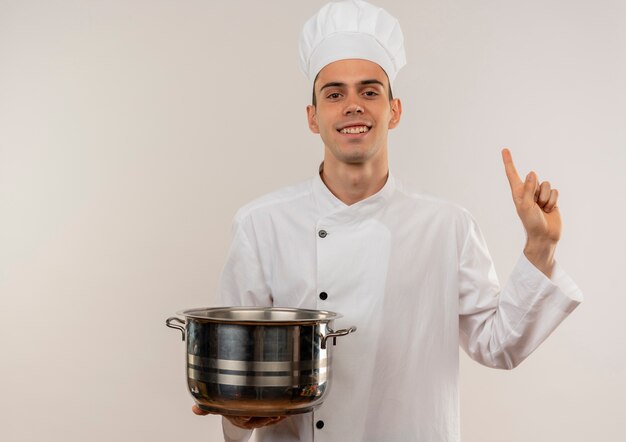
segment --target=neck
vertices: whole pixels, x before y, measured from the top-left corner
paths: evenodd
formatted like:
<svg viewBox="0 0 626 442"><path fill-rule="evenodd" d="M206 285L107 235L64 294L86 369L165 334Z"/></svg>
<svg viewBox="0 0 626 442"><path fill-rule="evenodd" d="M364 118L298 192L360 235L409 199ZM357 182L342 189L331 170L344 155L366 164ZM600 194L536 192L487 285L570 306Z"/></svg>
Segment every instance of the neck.
<svg viewBox="0 0 626 442"><path fill-rule="evenodd" d="M369 162L353 164L348 164L336 161L332 155L325 155L323 168L319 174L327 188L339 199L347 205L351 205L365 199L381 190L384 186L388 177L388 163L386 157L374 162Z"/></svg>

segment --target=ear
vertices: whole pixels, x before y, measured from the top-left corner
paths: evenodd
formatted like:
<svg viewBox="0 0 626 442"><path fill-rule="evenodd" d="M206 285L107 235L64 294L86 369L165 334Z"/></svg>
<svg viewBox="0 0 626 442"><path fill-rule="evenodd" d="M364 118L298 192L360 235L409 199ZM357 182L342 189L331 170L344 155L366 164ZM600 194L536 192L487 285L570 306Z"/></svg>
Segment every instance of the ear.
<svg viewBox="0 0 626 442"><path fill-rule="evenodd" d="M399 123L401 118L402 111L402 107L400 99L396 98L390 101L391 111L391 117L389 123L388 128L391 129L395 128Z"/></svg>
<svg viewBox="0 0 626 442"><path fill-rule="evenodd" d="M313 134L314 133L319 134L319 127L317 121L316 109L315 106L311 105L307 105L306 109L309 128Z"/></svg>

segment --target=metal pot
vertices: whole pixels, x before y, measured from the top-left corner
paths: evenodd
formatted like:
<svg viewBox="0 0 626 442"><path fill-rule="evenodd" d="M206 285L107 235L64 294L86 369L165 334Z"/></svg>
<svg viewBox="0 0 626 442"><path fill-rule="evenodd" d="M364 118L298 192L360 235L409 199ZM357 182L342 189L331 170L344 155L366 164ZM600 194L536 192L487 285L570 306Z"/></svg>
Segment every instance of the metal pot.
<svg viewBox="0 0 626 442"><path fill-rule="evenodd" d="M331 372L331 346L327 345L331 337L334 346L337 337L356 331L356 327L332 331L333 321L342 315L327 311L281 308L230 307L228 308L194 309L178 313L186 318L171 317L166 320L166 326L182 331L183 340L187 339L187 367L188 387L198 406L203 410L224 415L257 416L278 416L309 412L321 404L328 391Z"/></svg>

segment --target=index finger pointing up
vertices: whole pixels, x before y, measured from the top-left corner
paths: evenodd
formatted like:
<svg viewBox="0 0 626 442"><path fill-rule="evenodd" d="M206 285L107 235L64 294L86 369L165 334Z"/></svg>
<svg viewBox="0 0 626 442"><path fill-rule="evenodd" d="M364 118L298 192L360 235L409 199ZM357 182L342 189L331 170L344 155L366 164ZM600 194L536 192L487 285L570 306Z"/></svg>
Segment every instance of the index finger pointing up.
<svg viewBox="0 0 626 442"><path fill-rule="evenodd" d="M511 189L518 187L523 184L523 183L513 163L512 157L509 149L505 148L502 151L502 157L506 173Z"/></svg>

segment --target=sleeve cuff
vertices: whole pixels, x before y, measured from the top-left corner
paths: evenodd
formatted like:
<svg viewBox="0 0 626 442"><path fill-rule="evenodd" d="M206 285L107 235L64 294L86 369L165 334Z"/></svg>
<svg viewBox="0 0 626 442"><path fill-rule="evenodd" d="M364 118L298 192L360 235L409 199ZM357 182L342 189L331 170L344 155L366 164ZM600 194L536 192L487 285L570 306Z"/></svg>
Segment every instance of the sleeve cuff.
<svg viewBox="0 0 626 442"><path fill-rule="evenodd" d="M227 419L224 417L222 417L222 421L223 433L225 442L247 442L252 434L252 430L249 430L238 427L233 424Z"/></svg>
<svg viewBox="0 0 626 442"><path fill-rule="evenodd" d="M526 285L536 290L552 288L551 292L557 291L564 295L561 301L561 308L568 313L574 310L583 300L583 293L573 280L562 268L558 262L555 262L551 278L549 278L538 269L528 260L526 256L522 253L517 263L516 267L525 284Z"/></svg>

